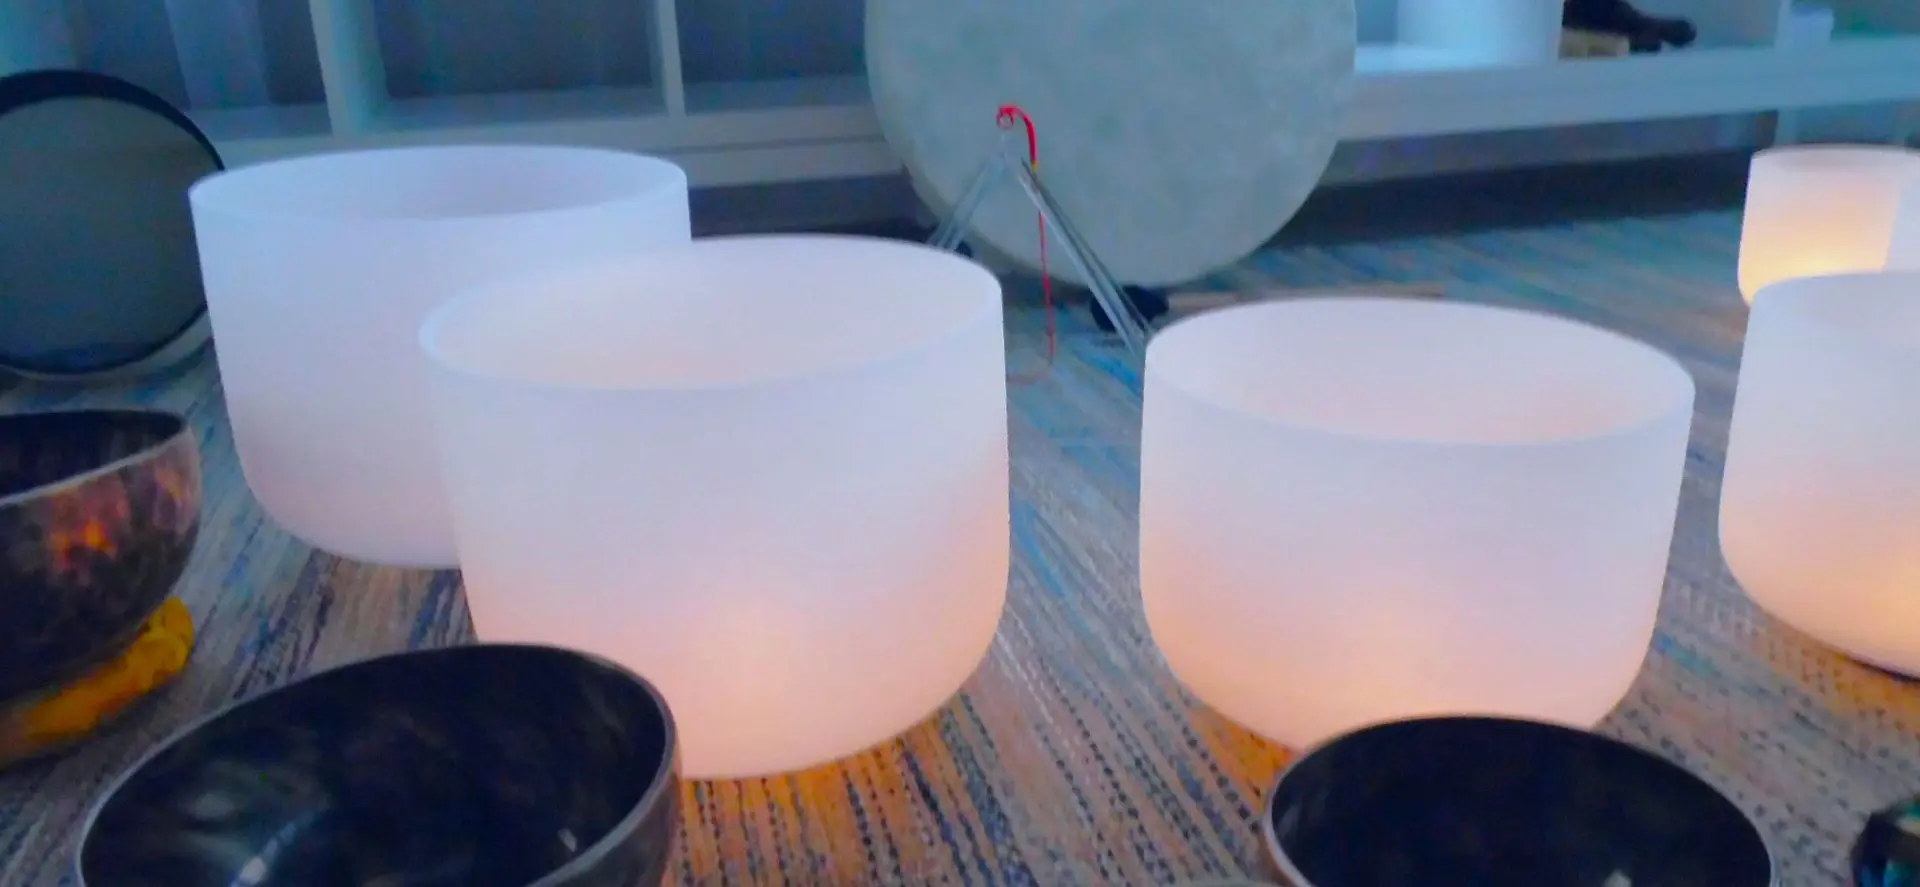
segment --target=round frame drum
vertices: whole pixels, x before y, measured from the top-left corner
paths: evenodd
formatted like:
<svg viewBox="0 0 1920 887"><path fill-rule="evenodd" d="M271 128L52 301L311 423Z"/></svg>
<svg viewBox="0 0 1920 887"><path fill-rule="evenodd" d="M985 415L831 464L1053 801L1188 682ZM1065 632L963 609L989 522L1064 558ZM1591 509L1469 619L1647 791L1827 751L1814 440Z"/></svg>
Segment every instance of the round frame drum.
<svg viewBox="0 0 1920 887"><path fill-rule="evenodd" d="M50 70L0 77L0 369L29 377L73 381L131 375L163 368L201 350L210 337L187 190L195 181L224 167L212 141L183 113L159 97L124 80L84 71Z"/></svg>

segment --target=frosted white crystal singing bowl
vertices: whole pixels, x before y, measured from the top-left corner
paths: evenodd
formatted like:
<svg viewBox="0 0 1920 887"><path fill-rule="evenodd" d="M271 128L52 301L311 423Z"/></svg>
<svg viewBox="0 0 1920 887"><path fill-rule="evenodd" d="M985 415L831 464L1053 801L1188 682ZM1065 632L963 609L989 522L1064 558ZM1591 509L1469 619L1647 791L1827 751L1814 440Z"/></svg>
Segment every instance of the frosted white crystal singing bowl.
<svg viewBox="0 0 1920 887"><path fill-rule="evenodd" d="M1664 354L1611 332L1543 315L1485 307L1386 298L1340 298L1262 304L1202 314L1159 333L1147 353L1142 451L1141 536L1142 594L1152 635L1178 679L1222 714L1296 749L1375 721L1426 715L1491 713L1590 727L1617 703L1637 674L1654 629L1684 466L1694 389L1687 372Z"/></svg>
<svg viewBox="0 0 1920 887"><path fill-rule="evenodd" d="M485 287L435 313L420 335L430 360L443 459L472 619L481 639L553 643L593 652L632 668L660 687L681 726L685 771L692 778L741 777L792 771L853 754L906 730L943 705L975 669L989 647L1004 603L1009 562L1008 464L1004 342L999 283L986 270L952 254L900 242L822 236L715 238L622 263Z"/></svg>
<svg viewBox="0 0 1920 887"><path fill-rule="evenodd" d="M1895 147L1854 145L1784 146L1758 152L1751 161L1739 255L1738 284L1749 303L1766 286L1786 279L1840 273L1882 270L1887 264L1897 207L1904 189L1920 182L1920 151Z"/></svg>
<svg viewBox="0 0 1920 887"><path fill-rule="evenodd" d="M453 541L442 493L416 335L426 314L461 288L508 275L611 259L656 245L686 243L690 234L686 175L668 161L608 151L552 147L473 146L418 148L320 155L245 167L208 178L191 189L191 201L219 365L239 456L247 482L267 512L286 529L322 549L365 561L414 566L453 565Z"/></svg>
<svg viewBox="0 0 1920 887"><path fill-rule="evenodd" d="M1758 294L1749 323L1733 410L1720 513L1722 550L1732 572L1752 599L1776 618L1859 660L1900 672L1920 675L1920 472L1920 401L1914 394L1920 375L1920 271L1799 279L1776 284Z"/></svg>
<svg viewBox="0 0 1920 887"><path fill-rule="evenodd" d="M1886 268L1890 270L1920 270L1920 180L1902 190L1896 214Z"/></svg>

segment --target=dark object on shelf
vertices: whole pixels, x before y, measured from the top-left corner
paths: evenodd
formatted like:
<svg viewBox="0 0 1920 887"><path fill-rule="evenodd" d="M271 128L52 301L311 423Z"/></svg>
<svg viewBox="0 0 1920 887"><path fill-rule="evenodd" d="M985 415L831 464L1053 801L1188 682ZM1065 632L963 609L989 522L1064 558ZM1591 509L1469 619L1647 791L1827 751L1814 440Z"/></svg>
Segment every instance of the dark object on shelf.
<svg viewBox="0 0 1920 887"><path fill-rule="evenodd" d="M222 169L222 161L209 139L181 111L149 92L119 79L87 72L58 70L29 72L0 78L0 238L0 370L55 380L82 380L147 372L176 363L204 347L210 335L187 191L197 180Z"/></svg>
<svg viewBox="0 0 1920 887"><path fill-rule="evenodd" d="M1460 887L1496 884L1567 887L1769 887L1775 882L1772 858L1760 832L1734 804L1685 769L1632 746L1572 728L1501 718L1449 717L1397 721L1348 733L1300 756L1275 784L1262 820L1264 850L1282 883L1295 887Z"/></svg>
<svg viewBox="0 0 1920 887"><path fill-rule="evenodd" d="M185 567L197 536L201 491L200 462L195 436L180 417L160 412L99 410L0 416L0 703L71 681L125 651L169 594Z"/></svg>
<svg viewBox="0 0 1920 887"><path fill-rule="evenodd" d="M1121 292L1122 297L1127 299L1146 321L1150 323L1169 313L1171 305L1165 291L1137 286L1122 286ZM1098 302L1090 301L1088 306L1092 320L1099 329L1106 332L1113 332L1115 328L1112 320Z"/></svg>
<svg viewBox="0 0 1920 887"><path fill-rule="evenodd" d="M1656 52L1664 45L1682 48L1690 45L1698 38L1695 26L1685 19L1651 16L1639 11L1627 0L1565 0L1563 11L1563 26L1570 29L1621 35L1629 40L1632 53Z"/></svg>
<svg viewBox="0 0 1920 887"><path fill-rule="evenodd" d="M76 860L82 887L340 887L377 884L491 887L657 887L665 881L672 838L679 824L676 731L669 710L653 687L623 668L584 654L541 646L475 645L390 655L330 670L227 707L165 741L111 787L85 823Z"/></svg>
<svg viewBox="0 0 1920 887"><path fill-rule="evenodd" d="M1851 863L1855 887L1920 887L1920 797L1914 797L1872 813L1852 848Z"/></svg>

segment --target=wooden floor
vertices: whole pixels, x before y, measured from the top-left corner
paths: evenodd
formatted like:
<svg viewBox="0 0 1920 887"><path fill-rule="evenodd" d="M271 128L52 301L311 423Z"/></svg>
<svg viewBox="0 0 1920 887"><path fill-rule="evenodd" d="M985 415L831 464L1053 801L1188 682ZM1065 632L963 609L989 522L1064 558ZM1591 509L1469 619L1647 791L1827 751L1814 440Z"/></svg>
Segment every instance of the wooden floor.
<svg viewBox="0 0 1920 887"><path fill-rule="evenodd" d="M682 884L910 885L1150 885L1239 872L1256 858L1252 823L1264 788L1288 755L1211 714L1178 688L1151 647L1139 607L1135 557L1139 383L1137 368L1076 317L1072 319L1053 375L1012 392L1014 565L1007 611L992 654L958 700L903 739L840 764L782 779L690 785L679 869ZM1920 787L1920 689L1829 654L1757 613L1726 574L1715 539L1715 510L1745 309L1733 286L1737 218L1719 210L1613 222L1565 222L1464 234L1286 244L1211 282L1224 287L1446 281L1451 299L1537 308L1597 323L1657 344L1680 358L1698 380L1698 411L1660 631L1638 686L1603 729L1671 756L1722 786L1764 825L1790 886L1843 884L1845 844L1871 806ZM203 439L207 464L206 535L180 590L204 624L204 644L188 677L153 709L75 756L0 778L0 884L60 884L77 824L103 780L177 725L212 707L351 658L466 638L467 620L456 575L369 568L314 553L265 522L239 477L213 370L205 364L139 387L79 392L21 385L0 394L3 410L135 402L184 411ZM1036 359L1032 310L1014 312L1015 370Z"/></svg>

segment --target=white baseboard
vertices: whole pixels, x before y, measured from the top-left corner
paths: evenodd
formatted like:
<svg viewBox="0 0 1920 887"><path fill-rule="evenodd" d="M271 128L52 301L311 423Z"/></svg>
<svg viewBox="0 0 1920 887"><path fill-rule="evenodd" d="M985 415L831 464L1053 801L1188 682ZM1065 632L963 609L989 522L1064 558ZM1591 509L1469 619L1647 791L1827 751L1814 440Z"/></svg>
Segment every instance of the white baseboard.
<svg viewBox="0 0 1920 887"><path fill-rule="evenodd" d="M1771 134L1771 114L1581 126L1557 129L1349 143L1338 148L1322 185L1347 185L1496 170L1612 162L1749 149L1766 145ZM931 227L931 217L902 176L703 189L694 198L696 228L702 235L783 230L808 230L907 220Z"/></svg>

